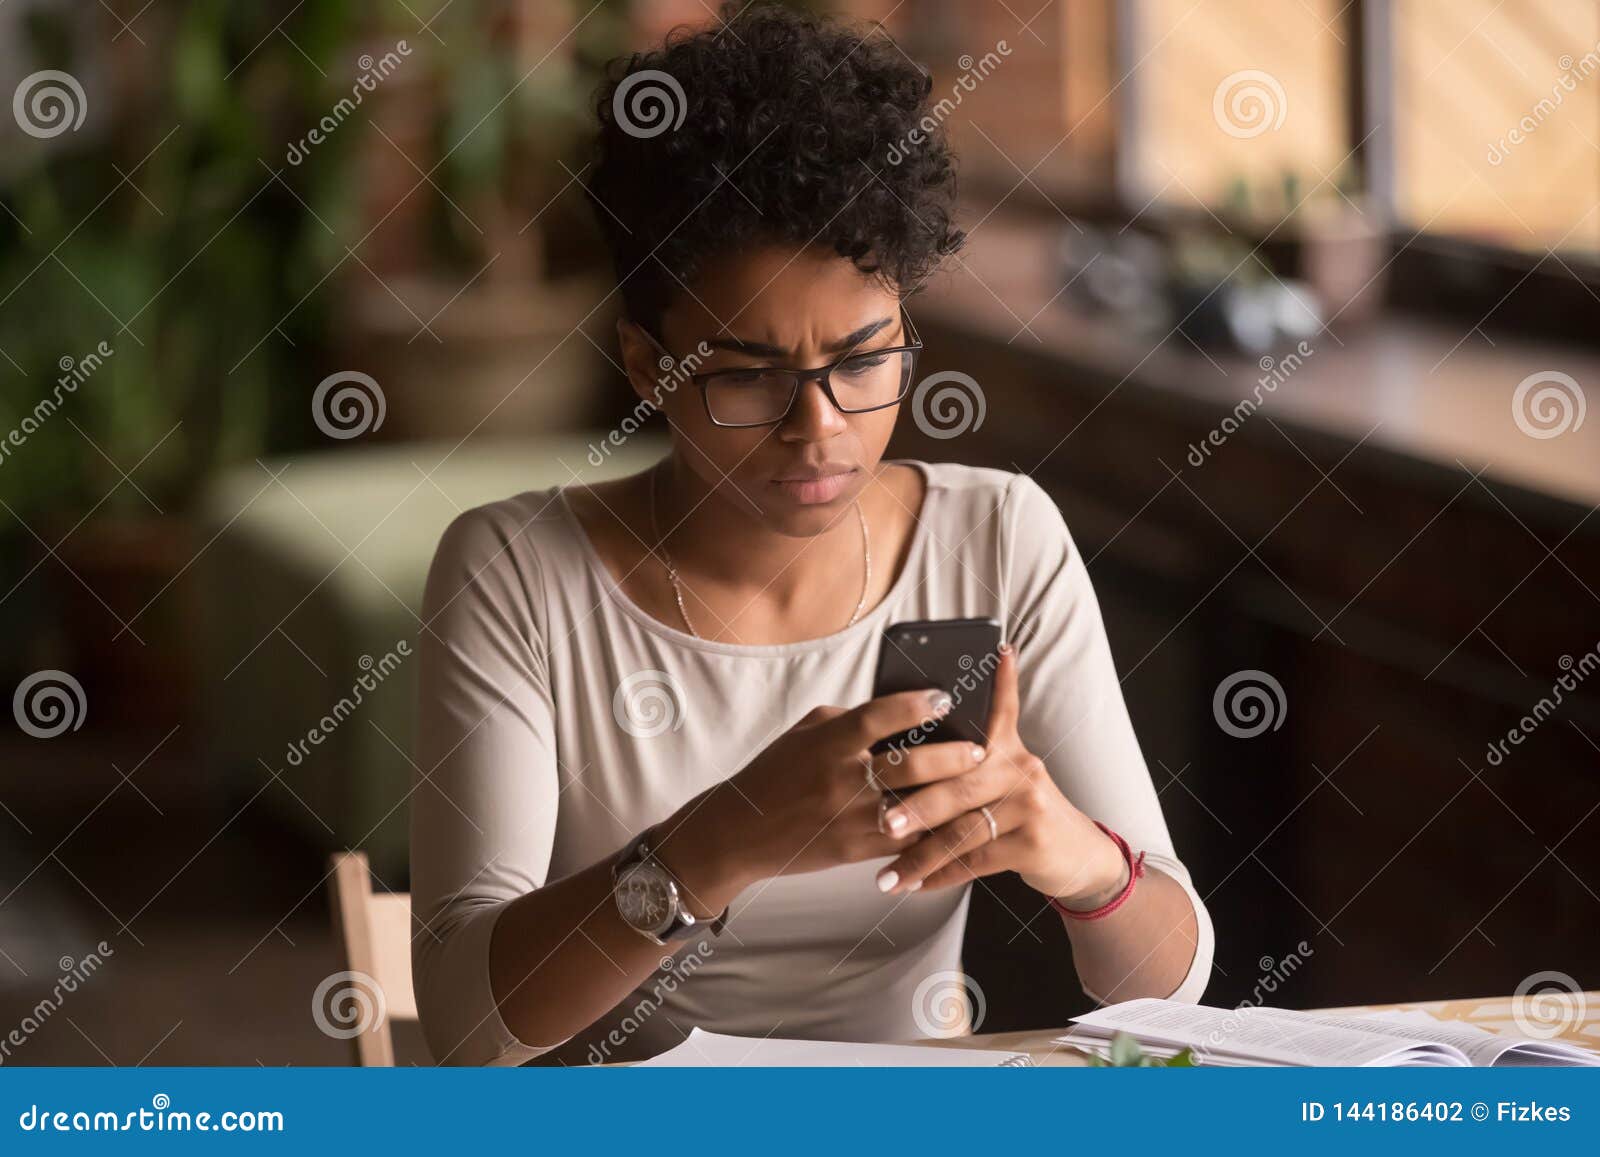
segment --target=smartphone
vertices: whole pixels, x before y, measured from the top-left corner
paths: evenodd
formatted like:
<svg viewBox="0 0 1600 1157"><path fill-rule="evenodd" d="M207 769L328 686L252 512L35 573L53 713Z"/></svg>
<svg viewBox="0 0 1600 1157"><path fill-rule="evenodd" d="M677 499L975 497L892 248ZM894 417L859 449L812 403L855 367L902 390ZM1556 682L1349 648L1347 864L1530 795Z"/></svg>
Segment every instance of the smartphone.
<svg viewBox="0 0 1600 1157"><path fill-rule="evenodd" d="M911 690L940 688L948 693L954 702L950 712L930 724L881 739L871 749L875 754L935 742L963 741L986 744L994 675L1001 638L1001 625L991 618L899 622L886 628L880 645L873 694L877 697Z"/></svg>

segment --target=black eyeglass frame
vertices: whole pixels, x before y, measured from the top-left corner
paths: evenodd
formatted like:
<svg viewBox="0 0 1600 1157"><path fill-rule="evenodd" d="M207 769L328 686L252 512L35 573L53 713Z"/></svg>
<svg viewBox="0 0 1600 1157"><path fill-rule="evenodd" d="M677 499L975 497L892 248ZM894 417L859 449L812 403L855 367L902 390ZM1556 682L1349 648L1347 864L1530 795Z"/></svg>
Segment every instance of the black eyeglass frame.
<svg viewBox="0 0 1600 1157"><path fill-rule="evenodd" d="M782 367L741 367L688 374L688 379L698 387L707 416L713 425L724 428L758 428L782 424L791 415L802 386L815 379L830 403L839 413L849 415L869 413L899 405L910 392L915 377L917 360L924 346L905 306L901 302L900 311L905 331L911 338L911 343L878 349L853 349L828 364L810 369L797 369ZM778 417L760 422L727 422L717 419L711 409L706 381L719 375L748 372L753 369L788 375L792 380L791 394L784 410ZM893 400L868 407L852 409L842 405L831 388L831 375L839 366L857 357L886 355L909 352L911 362L901 390ZM676 366L679 362L648 329L641 325L640 329L658 350Z"/></svg>

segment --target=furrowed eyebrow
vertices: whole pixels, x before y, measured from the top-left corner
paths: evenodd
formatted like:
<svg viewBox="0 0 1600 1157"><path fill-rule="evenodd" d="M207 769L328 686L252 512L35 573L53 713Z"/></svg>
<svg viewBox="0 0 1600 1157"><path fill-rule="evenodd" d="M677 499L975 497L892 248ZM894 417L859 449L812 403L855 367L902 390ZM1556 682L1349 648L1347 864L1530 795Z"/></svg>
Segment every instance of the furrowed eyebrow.
<svg viewBox="0 0 1600 1157"><path fill-rule="evenodd" d="M706 338L706 343L709 347L752 356L778 359L790 356L790 351L765 343L733 336ZM824 347L825 352L834 353L848 351L866 341L893 323L894 317L885 317L865 325Z"/></svg>

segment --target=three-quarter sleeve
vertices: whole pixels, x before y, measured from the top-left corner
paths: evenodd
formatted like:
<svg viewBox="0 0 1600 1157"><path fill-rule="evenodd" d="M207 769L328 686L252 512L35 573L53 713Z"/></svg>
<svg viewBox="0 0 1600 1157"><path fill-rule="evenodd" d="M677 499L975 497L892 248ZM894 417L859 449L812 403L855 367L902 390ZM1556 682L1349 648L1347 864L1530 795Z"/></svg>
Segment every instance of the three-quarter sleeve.
<svg viewBox="0 0 1600 1157"><path fill-rule="evenodd" d="M1189 897L1197 925L1197 947L1186 976L1169 998L1197 1002L1209 979L1215 938L1208 912L1175 850L1125 705L1100 610L1085 564L1054 501L1029 477L1017 474L1007 489L1000 513L1006 636L1018 653L1020 686L1019 734L1028 750L1041 757L1065 796L1081 811L1121 834L1135 850L1146 851L1146 863L1174 879Z"/></svg>
<svg viewBox="0 0 1600 1157"><path fill-rule="evenodd" d="M489 507L466 512L450 525L437 549L425 587L419 655L419 691L411 820L412 950L415 995L422 1029L436 1061L451 1064L520 1064L564 1042L535 1046L519 1040L504 1023L491 990L488 952L495 922L509 902L543 885L551 862L559 793L553 713L544 642L542 588L535 552L517 540L522 527L508 513Z"/></svg>

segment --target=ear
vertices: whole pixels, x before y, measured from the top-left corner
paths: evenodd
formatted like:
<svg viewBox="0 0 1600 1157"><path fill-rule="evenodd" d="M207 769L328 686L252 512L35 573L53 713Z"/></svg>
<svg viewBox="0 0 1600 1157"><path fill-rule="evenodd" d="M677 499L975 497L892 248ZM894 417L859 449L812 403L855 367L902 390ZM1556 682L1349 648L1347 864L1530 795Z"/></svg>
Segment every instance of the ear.
<svg viewBox="0 0 1600 1157"><path fill-rule="evenodd" d="M637 396L660 408L669 391L663 391L661 383L671 371L671 365L663 365L668 356L637 324L624 317L617 320L617 331L623 365L632 388Z"/></svg>

